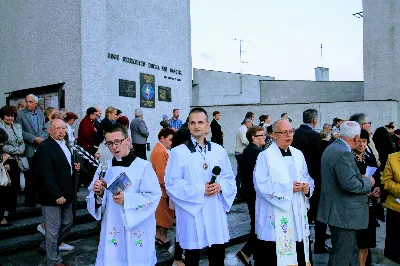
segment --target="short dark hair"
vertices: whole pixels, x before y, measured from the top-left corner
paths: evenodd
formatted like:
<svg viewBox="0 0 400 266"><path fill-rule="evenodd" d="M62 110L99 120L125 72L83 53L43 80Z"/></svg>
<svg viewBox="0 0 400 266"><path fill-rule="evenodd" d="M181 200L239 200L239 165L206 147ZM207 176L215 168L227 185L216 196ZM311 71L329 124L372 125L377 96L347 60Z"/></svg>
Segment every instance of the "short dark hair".
<svg viewBox="0 0 400 266"><path fill-rule="evenodd" d="M121 132L125 139L126 138L128 137L128 131L126 127L125 126L118 123L108 125L104 130L103 133L104 137L107 133Z"/></svg>
<svg viewBox="0 0 400 266"><path fill-rule="evenodd" d="M122 111L118 109L117 110L116 114L119 115L123 112Z"/></svg>
<svg viewBox="0 0 400 266"><path fill-rule="evenodd" d="M350 116L349 121L354 121L359 123L360 125L365 124L367 117L364 113L357 113Z"/></svg>
<svg viewBox="0 0 400 266"><path fill-rule="evenodd" d="M77 120L78 118L77 114L76 114L72 112L67 112L65 117L64 120L66 122L67 122L71 119Z"/></svg>
<svg viewBox="0 0 400 266"><path fill-rule="evenodd" d="M159 141L162 138L160 137L166 138L170 135L174 135L175 131L173 129L169 128L162 128L159 133L158 136Z"/></svg>
<svg viewBox="0 0 400 266"><path fill-rule="evenodd" d="M389 124L384 126L389 129L394 129L394 126Z"/></svg>
<svg viewBox="0 0 400 266"><path fill-rule="evenodd" d="M178 110L179 112L179 109L173 109L173 113Z"/></svg>
<svg viewBox="0 0 400 266"><path fill-rule="evenodd" d="M17 112L16 113L16 108L13 106L7 105L3 107L0 110L0 117L3 121L5 116L11 116L15 117Z"/></svg>
<svg viewBox="0 0 400 266"><path fill-rule="evenodd" d="M186 127L182 127L177 131L175 132L172 140L172 144L171 148L177 147L178 146L186 142L186 141L190 141L191 135L191 134L188 128Z"/></svg>
<svg viewBox="0 0 400 266"><path fill-rule="evenodd" d="M306 124L313 123L311 122L315 119L317 119L318 115L318 111L315 109L308 109L303 112L303 123L308 123Z"/></svg>
<svg viewBox="0 0 400 266"><path fill-rule="evenodd" d="M4 129L0 128L0 144L4 144L8 139L8 135Z"/></svg>
<svg viewBox="0 0 400 266"><path fill-rule="evenodd" d="M213 117L217 115L217 114L221 114L220 113L219 111L214 111L213 113Z"/></svg>
<svg viewBox="0 0 400 266"><path fill-rule="evenodd" d="M196 107L194 108L190 111L189 116L193 113L204 113L206 116L208 120L208 115L205 109L204 109L200 107Z"/></svg>
<svg viewBox="0 0 400 266"><path fill-rule="evenodd" d="M251 127L247 130L246 135L247 140L251 143L253 143L253 141L252 137L257 135L257 132L261 131L264 132L264 129L262 127L258 126L255 126Z"/></svg>
<svg viewBox="0 0 400 266"><path fill-rule="evenodd" d="M281 119L282 118L286 115L288 114L286 113L282 113L281 115Z"/></svg>
<svg viewBox="0 0 400 266"><path fill-rule="evenodd" d="M90 115L96 113L97 111L98 110L94 107L89 107L86 112L86 115Z"/></svg>
<svg viewBox="0 0 400 266"><path fill-rule="evenodd" d="M342 119L338 118L334 118L333 121L334 124L338 124L337 123L342 121Z"/></svg>

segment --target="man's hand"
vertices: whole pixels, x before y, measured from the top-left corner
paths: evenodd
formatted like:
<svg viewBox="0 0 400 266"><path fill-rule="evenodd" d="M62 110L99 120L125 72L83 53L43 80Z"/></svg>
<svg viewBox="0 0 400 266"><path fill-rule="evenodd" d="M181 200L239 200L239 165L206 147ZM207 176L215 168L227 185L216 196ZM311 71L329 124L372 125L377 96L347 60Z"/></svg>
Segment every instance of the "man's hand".
<svg viewBox="0 0 400 266"><path fill-rule="evenodd" d="M103 185L105 181L103 182L100 180L96 180L93 186L93 191L98 195L102 197L104 193L105 187Z"/></svg>
<svg viewBox="0 0 400 266"><path fill-rule="evenodd" d="M58 205L62 205L62 204L66 203L66 200L63 196L61 197L60 198L56 200L56 202Z"/></svg>
<svg viewBox="0 0 400 266"><path fill-rule="evenodd" d="M310 191L310 187L308 183L302 183L302 190L305 195L308 195Z"/></svg>
<svg viewBox="0 0 400 266"><path fill-rule="evenodd" d="M113 196L113 199L115 203L120 205L124 204L124 193L125 192L121 191L119 192Z"/></svg>
<svg viewBox="0 0 400 266"><path fill-rule="evenodd" d="M216 195L221 191L221 187L220 184L216 183L212 184L211 185L208 181L205 186L205 192L206 196L210 196L209 197Z"/></svg>
<svg viewBox="0 0 400 266"><path fill-rule="evenodd" d="M35 141L38 145L39 144L44 140L40 137L36 137L34 140L34 143Z"/></svg>
<svg viewBox="0 0 400 266"><path fill-rule="evenodd" d="M303 187L301 183L297 181L294 181L293 184L293 192L296 193L302 191Z"/></svg>
<svg viewBox="0 0 400 266"><path fill-rule="evenodd" d="M375 184L375 179L373 177L369 177L372 183L372 186L376 185Z"/></svg>
<svg viewBox="0 0 400 266"><path fill-rule="evenodd" d="M380 188L379 187L375 187L371 194L371 195L375 197L379 197L381 193L380 192Z"/></svg>
<svg viewBox="0 0 400 266"><path fill-rule="evenodd" d="M74 163L74 166L75 170L80 171L80 163Z"/></svg>

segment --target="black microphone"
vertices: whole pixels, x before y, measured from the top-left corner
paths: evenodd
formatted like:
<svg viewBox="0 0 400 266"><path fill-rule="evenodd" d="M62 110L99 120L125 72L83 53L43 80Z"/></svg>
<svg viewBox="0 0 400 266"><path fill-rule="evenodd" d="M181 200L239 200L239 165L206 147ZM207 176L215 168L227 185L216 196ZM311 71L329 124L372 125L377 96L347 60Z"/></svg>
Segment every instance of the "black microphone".
<svg viewBox="0 0 400 266"><path fill-rule="evenodd" d="M100 181L102 177L104 179L106 172L108 168L108 166L107 162L103 162L101 166L101 171L99 175L99 179Z"/></svg>
<svg viewBox="0 0 400 266"><path fill-rule="evenodd" d="M210 183L211 184L215 183L216 179L220 174L221 172L221 168L219 166L215 166L212 170L212 177Z"/></svg>

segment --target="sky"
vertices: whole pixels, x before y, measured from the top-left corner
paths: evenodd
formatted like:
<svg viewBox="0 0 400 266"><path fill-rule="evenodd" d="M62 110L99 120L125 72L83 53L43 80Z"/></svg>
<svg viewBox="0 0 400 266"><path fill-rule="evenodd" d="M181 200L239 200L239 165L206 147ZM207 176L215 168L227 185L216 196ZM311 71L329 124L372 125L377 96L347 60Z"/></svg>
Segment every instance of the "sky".
<svg viewBox="0 0 400 266"><path fill-rule="evenodd" d="M272 76L279 80L315 80L314 68L322 65L329 68L330 81L358 81L363 80L363 20L351 14L362 11L362 0L191 0L192 46L192 64L194 68L268 76ZM242 61L249 63L240 63L239 39L242 39ZM321 42L323 47L322 60L321 59Z"/></svg>

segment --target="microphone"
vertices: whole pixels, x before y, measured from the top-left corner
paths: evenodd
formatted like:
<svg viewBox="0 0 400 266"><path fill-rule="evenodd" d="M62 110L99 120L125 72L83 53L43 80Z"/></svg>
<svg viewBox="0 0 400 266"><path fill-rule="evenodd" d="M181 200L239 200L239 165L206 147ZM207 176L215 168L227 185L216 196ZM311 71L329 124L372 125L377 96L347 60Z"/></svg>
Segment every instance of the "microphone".
<svg viewBox="0 0 400 266"><path fill-rule="evenodd" d="M212 177L210 183L211 184L215 183L216 179L220 174L221 172L221 168L219 166L215 166L212 170Z"/></svg>
<svg viewBox="0 0 400 266"><path fill-rule="evenodd" d="M106 172L108 168L108 166L107 162L103 162L101 166L101 171L99 175L99 179L100 181L102 177L104 179Z"/></svg>

